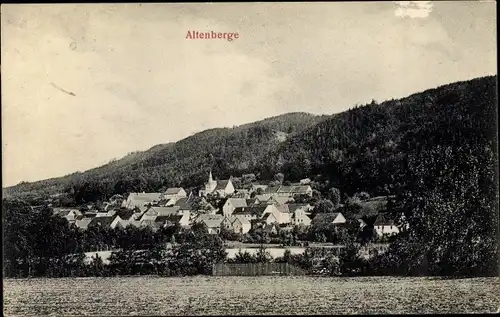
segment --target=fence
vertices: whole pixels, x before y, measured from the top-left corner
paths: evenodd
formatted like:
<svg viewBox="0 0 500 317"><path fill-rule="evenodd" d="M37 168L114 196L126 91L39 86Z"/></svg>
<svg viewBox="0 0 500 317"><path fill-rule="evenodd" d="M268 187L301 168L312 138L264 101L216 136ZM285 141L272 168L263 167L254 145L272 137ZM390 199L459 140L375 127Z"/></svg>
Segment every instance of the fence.
<svg viewBox="0 0 500 317"><path fill-rule="evenodd" d="M307 273L305 271L299 268L288 263L219 263L213 265L212 276L248 276L271 275L304 275Z"/></svg>

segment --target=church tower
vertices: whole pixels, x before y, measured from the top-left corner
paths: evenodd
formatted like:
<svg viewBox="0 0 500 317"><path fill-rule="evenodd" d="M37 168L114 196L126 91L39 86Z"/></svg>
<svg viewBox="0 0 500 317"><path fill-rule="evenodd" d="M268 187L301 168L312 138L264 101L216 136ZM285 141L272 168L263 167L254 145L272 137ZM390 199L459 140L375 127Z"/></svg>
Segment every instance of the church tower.
<svg viewBox="0 0 500 317"><path fill-rule="evenodd" d="M211 169L209 173L209 177L208 181L205 185L205 191L209 193L213 192L215 189L217 185L217 181L214 181L213 178Z"/></svg>

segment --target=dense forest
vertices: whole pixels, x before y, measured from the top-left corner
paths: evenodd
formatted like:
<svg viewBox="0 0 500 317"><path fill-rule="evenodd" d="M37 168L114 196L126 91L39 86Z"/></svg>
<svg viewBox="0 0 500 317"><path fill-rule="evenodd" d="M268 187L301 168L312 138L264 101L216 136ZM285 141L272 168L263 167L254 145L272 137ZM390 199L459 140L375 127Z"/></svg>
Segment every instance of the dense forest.
<svg viewBox="0 0 500 317"><path fill-rule="evenodd" d="M259 180L272 180L275 173L282 173L287 181L295 181L307 177L312 178L316 190L326 196L332 187L339 189L342 197L351 196L359 192L366 192L371 196L392 195L387 208L400 224L409 224L409 229L404 231L392 242L388 252L375 267L400 274L449 275L469 275L498 274L498 199L497 76L490 76L443 86L412 95L406 98L379 103L373 102L330 117L318 117L300 113L286 115L230 129L214 129L205 131L175 143L155 147L148 151L134 154L94 170L57 179L15 186L4 190L4 194L21 198L33 204L33 199L62 191L68 194L70 203L76 204L109 198L112 194L139 191L159 190L164 187L178 185L190 188L203 184L207 169L212 166L215 174L221 178L254 172ZM276 137L277 132L287 133L286 141Z"/></svg>

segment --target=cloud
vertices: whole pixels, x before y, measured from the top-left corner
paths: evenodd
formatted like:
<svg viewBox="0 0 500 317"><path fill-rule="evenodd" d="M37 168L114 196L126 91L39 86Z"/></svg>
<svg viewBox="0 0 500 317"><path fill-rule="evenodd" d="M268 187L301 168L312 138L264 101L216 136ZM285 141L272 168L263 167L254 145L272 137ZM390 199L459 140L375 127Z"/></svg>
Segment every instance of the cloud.
<svg viewBox="0 0 500 317"><path fill-rule="evenodd" d="M433 9L433 4L429 1L400 1L395 3L399 6L394 13L396 17L403 18L409 17L410 18L427 18Z"/></svg>

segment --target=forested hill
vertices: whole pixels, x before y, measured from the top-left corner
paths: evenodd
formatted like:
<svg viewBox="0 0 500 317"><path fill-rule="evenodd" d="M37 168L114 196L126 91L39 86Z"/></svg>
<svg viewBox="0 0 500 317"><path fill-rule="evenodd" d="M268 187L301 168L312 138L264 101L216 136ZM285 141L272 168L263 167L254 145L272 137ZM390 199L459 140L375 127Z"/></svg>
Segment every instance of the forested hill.
<svg viewBox="0 0 500 317"><path fill-rule="evenodd" d="M134 191L155 191L168 186L182 186L187 188L200 185L206 180L208 169L212 167L215 176L221 178L254 172L260 180L271 180L276 173L283 172L287 181L296 181L305 177L313 178L322 192L333 186L338 187L343 194L351 195L355 192L365 191L372 195L396 193L411 179L411 161L423 164L420 168L426 169L447 155L443 149L451 148L456 155L482 160L487 153L496 153L497 77L491 76L451 84L432 89L397 100L391 100L380 103L374 102L331 116L318 116L302 113L292 113L233 128L219 128L204 131L174 143L156 146L147 151L134 153L98 168L60 178L32 183L25 183L5 189L4 194L20 196L46 196L59 192L68 192L80 203L100 199L106 199L113 194Z"/></svg>
<svg viewBox="0 0 500 317"><path fill-rule="evenodd" d="M221 178L248 172L253 172L261 158L287 138L317 124L329 116L318 116L306 113L290 113L231 128L216 128L203 131L174 143L158 145L146 151L132 153L120 159L82 173L76 173L62 177L30 183L23 183L3 189L4 197L14 196L30 200L41 198L45 199L50 195L63 192L71 193L79 203L108 198L115 193L126 193L132 191L155 191L168 186L180 186L189 187L198 185L206 181L208 170L212 167L215 175Z"/></svg>
<svg viewBox="0 0 500 317"><path fill-rule="evenodd" d="M432 89L398 100L390 100L379 104L374 101L370 104L352 109L330 118L282 143L261 161L261 175L272 175L277 172L284 172L285 178L293 180L316 175L326 187L336 186L349 195L362 190L374 195L382 195L396 192L406 180L408 176L408 162L413 159L423 163L430 158L422 153L449 147L464 156L479 158L484 150L496 153L497 111L497 76L491 76L450 84Z"/></svg>

